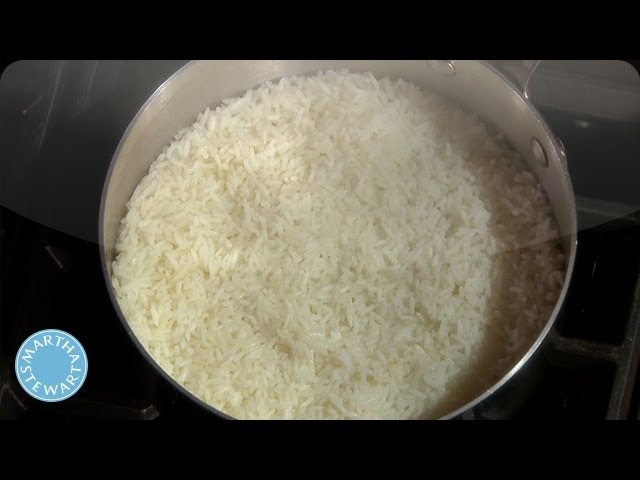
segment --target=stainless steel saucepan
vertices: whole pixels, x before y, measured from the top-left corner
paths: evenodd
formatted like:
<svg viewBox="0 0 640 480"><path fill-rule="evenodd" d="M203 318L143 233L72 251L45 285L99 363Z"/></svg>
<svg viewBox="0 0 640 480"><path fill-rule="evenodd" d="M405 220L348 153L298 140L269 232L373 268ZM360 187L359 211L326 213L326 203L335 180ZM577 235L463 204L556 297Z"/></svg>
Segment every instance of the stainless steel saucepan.
<svg viewBox="0 0 640 480"><path fill-rule="evenodd" d="M115 309L133 341L144 356L165 379L203 408L215 414L227 416L198 399L172 379L157 365L132 332L117 303L110 280L114 249L120 221L125 214L125 205L157 156L179 130L194 122L197 115L208 106L213 107L226 98L239 95L265 81L285 76L311 74L324 70L345 68L353 72L371 72L377 77L401 78L455 101L503 133L537 176L547 193L562 237L567 275L556 306L535 342L512 369L490 388L467 404L441 418L456 418L472 411L481 417L490 418L492 410L513 404L530 380L539 354L564 302L575 260L577 219L573 190L561 144L529 101L526 94L526 81L536 62L430 61L308 61L290 60L282 61L201 61L188 63L162 84L141 108L128 127L113 157L104 187L100 213L101 260L106 283Z"/></svg>

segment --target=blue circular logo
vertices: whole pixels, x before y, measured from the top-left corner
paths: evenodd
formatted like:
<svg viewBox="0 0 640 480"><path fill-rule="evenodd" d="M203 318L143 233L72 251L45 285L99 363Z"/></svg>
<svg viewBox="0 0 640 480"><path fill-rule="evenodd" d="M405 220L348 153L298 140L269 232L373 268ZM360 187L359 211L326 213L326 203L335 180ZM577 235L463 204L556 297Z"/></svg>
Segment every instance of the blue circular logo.
<svg viewBox="0 0 640 480"><path fill-rule="evenodd" d="M47 402L56 402L64 400L75 394L81 387L87 377L88 363L86 352L78 340L67 332L55 329L46 329L33 334L23 342L16 355L15 368L18 380L22 388L30 395L39 400Z"/></svg>

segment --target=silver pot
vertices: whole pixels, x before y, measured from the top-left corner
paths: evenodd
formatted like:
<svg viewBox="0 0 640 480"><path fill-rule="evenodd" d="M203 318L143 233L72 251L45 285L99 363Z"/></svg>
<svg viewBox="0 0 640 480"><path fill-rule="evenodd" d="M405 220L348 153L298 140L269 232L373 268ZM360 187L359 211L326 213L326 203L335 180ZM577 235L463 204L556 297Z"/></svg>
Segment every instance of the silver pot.
<svg viewBox="0 0 640 480"><path fill-rule="evenodd" d="M248 61L200 61L187 64L162 84L141 108L126 130L113 157L104 186L100 214L101 260L106 283L116 311L130 336L144 356L167 381L202 407L218 415L225 415L201 401L168 376L146 351L131 330L118 305L110 281L114 250L119 224L125 213L125 205L157 156L179 130L195 121L196 115L207 107L219 104L223 99L239 95L265 81L291 75L311 74L321 70L345 68L353 72L370 72L379 77L401 78L456 101L504 134L539 179L549 198L562 237L567 275L556 306L537 339L514 367L489 389L462 407L441 418L456 418L467 411L484 412L489 418L494 407L514 403L523 386L531 384L532 369L528 368L525 375L523 367L534 364L563 304L573 269L576 251L576 209L572 186L561 146L544 121L526 97L526 82L535 64L521 62L441 61L297 61Z"/></svg>

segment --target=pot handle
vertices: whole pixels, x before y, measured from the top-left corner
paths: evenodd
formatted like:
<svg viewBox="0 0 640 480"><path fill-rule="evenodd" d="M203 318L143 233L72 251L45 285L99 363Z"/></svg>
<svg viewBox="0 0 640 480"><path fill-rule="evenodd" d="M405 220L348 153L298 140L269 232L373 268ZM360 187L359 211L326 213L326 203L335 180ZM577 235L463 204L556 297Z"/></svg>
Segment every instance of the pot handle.
<svg viewBox="0 0 640 480"><path fill-rule="evenodd" d="M490 62L493 66L510 80L519 91L523 94L525 98L528 98L528 87L529 81L532 75L542 61L540 60L495 60Z"/></svg>

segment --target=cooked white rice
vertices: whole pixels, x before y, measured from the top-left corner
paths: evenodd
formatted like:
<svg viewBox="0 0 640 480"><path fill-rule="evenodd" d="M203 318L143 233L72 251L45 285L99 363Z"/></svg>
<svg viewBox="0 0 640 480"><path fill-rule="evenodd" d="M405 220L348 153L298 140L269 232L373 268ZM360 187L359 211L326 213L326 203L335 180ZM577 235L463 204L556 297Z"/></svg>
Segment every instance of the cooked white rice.
<svg viewBox="0 0 640 480"><path fill-rule="evenodd" d="M550 206L541 187L513 150L476 119L445 100L401 80L377 79L371 75L329 71L310 77L291 77L265 84L198 116L196 123L180 132L158 157L133 194L119 234L112 281L120 305L135 334L156 361L184 387L209 404L236 418L373 418L388 419L438 417L465 403L499 378L530 347L555 305L564 277L564 262Z"/></svg>

